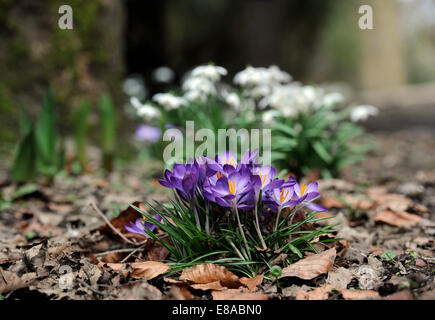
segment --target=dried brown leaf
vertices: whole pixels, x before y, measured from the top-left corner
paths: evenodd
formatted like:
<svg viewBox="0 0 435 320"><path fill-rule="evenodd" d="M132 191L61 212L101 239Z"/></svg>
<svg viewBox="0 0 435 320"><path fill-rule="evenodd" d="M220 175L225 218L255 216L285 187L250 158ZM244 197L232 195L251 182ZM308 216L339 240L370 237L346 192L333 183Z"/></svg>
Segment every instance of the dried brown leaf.
<svg viewBox="0 0 435 320"><path fill-rule="evenodd" d="M0 294L2 294L6 292L13 291L27 286L26 282L23 280L16 274L12 272L3 270L0 267Z"/></svg>
<svg viewBox="0 0 435 320"><path fill-rule="evenodd" d="M213 282L218 281L224 286L230 288L236 288L240 287L240 282L238 277L224 267L213 264L201 264L188 268L184 269L180 277L180 280L185 280L190 281L197 284L205 284Z"/></svg>
<svg viewBox="0 0 435 320"><path fill-rule="evenodd" d="M364 300L380 298L378 292L370 290L357 290L343 289L339 289L339 290L342 294L343 298L347 300Z"/></svg>
<svg viewBox="0 0 435 320"><path fill-rule="evenodd" d="M218 291L228 289L227 287L222 286L220 281L216 281L212 282L203 284L191 284L190 287L197 290L202 290L206 291L207 290L216 290Z"/></svg>
<svg viewBox="0 0 435 320"><path fill-rule="evenodd" d="M304 258L289 266L283 269L282 276L279 278L288 277L296 277L307 280L310 280L320 275L328 272L333 265L336 255L336 250L334 247L319 254L317 254Z"/></svg>
<svg viewBox="0 0 435 320"><path fill-rule="evenodd" d="M341 201L336 198L332 196L327 195L323 195L321 199L321 205L326 208L328 209L333 208L343 208L344 206L344 205Z"/></svg>
<svg viewBox="0 0 435 320"><path fill-rule="evenodd" d="M256 287L261 284L263 281L263 275L257 275L256 277L250 278L243 277L239 279L241 283L248 287L249 290L251 291L255 291L259 288Z"/></svg>
<svg viewBox="0 0 435 320"><path fill-rule="evenodd" d="M298 290L296 293L296 300L324 300L328 299L329 293L333 291L339 291L342 295L344 299L349 300L362 300L378 298L379 294L375 291L367 290L353 290L341 288L338 288L332 285L327 284L317 288L311 291Z"/></svg>
<svg viewBox="0 0 435 320"><path fill-rule="evenodd" d="M136 279L145 278L146 280L150 280L164 273L169 269L169 265L166 264L161 262L151 261L147 261L143 262L136 262L131 264L133 271L131 272L131 276Z"/></svg>
<svg viewBox="0 0 435 320"><path fill-rule="evenodd" d="M384 210L378 212L374 218L374 221L386 223L394 226L403 227L409 227L415 225L419 223L421 219L421 217L417 215L408 213L404 211L397 211L397 212L390 210Z"/></svg>
<svg viewBox="0 0 435 320"><path fill-rule="evenodd" d="M228 290L218 291L214 291L212 292L213 300L268 300L270 296L270 295L262 293L254 293L246 291L246 289L226 289Z"/></svg>

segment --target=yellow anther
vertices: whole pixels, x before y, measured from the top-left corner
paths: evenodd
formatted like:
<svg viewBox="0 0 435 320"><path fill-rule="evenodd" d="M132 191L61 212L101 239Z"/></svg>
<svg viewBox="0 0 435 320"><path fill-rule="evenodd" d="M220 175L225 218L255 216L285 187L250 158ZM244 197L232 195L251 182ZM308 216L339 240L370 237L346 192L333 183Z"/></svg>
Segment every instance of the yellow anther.
<svg viewBox="0 0 435 320"><path fill-rule="evenodd" d="M300 196L302 197L303 196L305 191L306 191L307 187L304 183L301 188L301 192Z"/></svg>
<svg viewBox="0 0 435 320"><path fill-rule="evenodd" d="M261 173L259 174L261 181L261 185L264 186L264 184L267 178L267 173L264 177L264 180Z"/></svg>
<svg viewBox="0 0 435 320"><path fill-rule="evenodd" d="M236 190L236 185L235 180L231 181L232 180L227 181L229 182L229 190L231 194L235 194Z"/></svg>
<svg viewBox="0 0 435 320"><path fill-rule="evenodd" d="M217 172L216 174L218 179L220 179L223 175L221 172Z"/></svg>
<svg viewBox="0 0 435 320"><path fill-rule="evenodd" d="M289 191L288 189L286 193L284 193L285 191L284 187L281 191L280 200L281 203L284 203L289 193Z"/></svg>
<svg viewBox="0 0 435 320"><path fill-rule="evenodd" d="M235 165L235 159L234 158L230 158L230 163L229 164L234 167ZM225 164L228 164L228 159L225 159Z"/></svg>

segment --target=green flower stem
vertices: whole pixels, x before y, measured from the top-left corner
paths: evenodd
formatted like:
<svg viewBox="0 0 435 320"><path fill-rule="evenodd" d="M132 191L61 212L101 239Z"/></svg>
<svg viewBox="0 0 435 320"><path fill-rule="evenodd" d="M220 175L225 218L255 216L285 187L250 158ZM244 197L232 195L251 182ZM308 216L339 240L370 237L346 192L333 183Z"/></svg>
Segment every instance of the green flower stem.
<svg viewBox="0 0 435 320"><path fill-rule="evenodd" d="M279 222L280 214L281 216L282 207L280 206L278 210L277 215L275 222L274 231L277 231Z"/></svg>
<svg viewBox="0 0 435 320"><path fill-rule="evenodd" d="M247 241L240 219L237 207L237 206L233 201L233 208L236 215L237 220L240 232L242 236L247 253L249 257L249 259L251 259L251 255Z"/></svg>
<svg viewBox="0 0 435 320"><path fill-rule="evenodd" d="M258 199L256 199L255 212L255 225L258 236L262 245L263 249L267 249L267 247L263 237L261 231L259 223L258 210Z"/></svg>
<svg viewBox="0 0 435 320"><path fill-rule="evenodd" d="M193 202L192 200L191 202L191 206L193 207L194 215L196 222L197 228L201 231L202 231L201 226L199 219L199 218L196 206Z"/></svg>
<svg viewBox="0 0 435 320"><path fill-rule="evenodd" d="M227 235L226 239L230 244L234 250L235 250L238 255L242 260L246 260L245 257L243 257L242 253L239 251L235 245Z"/></svg>
<svg viewBox="0 0 435 320"><path fill-rule="evenodd" d="M206 201L206 208L207 212L206 217L206 231L207 235L210 235L210 223L209 219L210 211L210 205L208 201Z"/></svg>

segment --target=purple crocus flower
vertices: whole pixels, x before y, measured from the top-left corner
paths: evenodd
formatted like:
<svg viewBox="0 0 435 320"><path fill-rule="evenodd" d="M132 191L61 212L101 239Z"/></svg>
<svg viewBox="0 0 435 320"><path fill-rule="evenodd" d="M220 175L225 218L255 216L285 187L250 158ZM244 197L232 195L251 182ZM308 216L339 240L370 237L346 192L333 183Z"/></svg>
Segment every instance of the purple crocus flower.
<svg viewBox="0 0 435 320"><path fill-rule="evenodd" d="M154 224L147 222L146 221L146 217L143 217L136 220L135 223L131 222L129 222L129 224L124 225L125 229L129 232L131 233L140 234L144 236L149 237L149 235L143 230L148 229L151 233L152 231L153 233L157 226ZM158 213L155 217L156 220L160 222L162 218Z"/></svg>
<svg viewBox="0 0 435 320"><path fill-rule="evenodd" d="M181 164L175 164L172 172L168 170L165 171L163 179L159 179L160 184L168 188L175 188L181 197L189 201L193 199L199 181L200 173L200 166L197 161L193 161L193 163Z"/></svg>
<svg viewBox="0 0 435 320"><path fill-rule="evenodd" d="M279 187L271 189L266 193L263 201L268 207L277 212L278 212L285 208L294 206L298 204L299 200L294 198L295 191L294 190L294 186L287 182L283 182Z"/></svg>
<svg viewBox="0 0 435 320"><path fill-rule="evenodd" d="M316 182L309 183L307 187L304 183L301 187L297 182L294 185L295 198L296 197L297 198L299 203L303 203L303 206L307 207L312 210L318 212L322 212L327 210L322 206L315 203L309 202L315 199L319 196L318 189L318 183Z"/></svg>
<svg viewBox="0 0 435 320"><path fill-rule="evenodd" d="M154 143L160 140L161 136L161 131L159 128L146 125L141 125L137 128L136 132L136 136L139 141L142 141Z"/></svg>
<svg viewBox="0 0 435 320"><path fill-rule="evenodd" d="M252 175L248 169L243 169L239 172L235 171L227 176L229 177L223 176L217 180L215 185L208 183L204 185L203 195L210 201L214 202L224 207L232 207L236 206L241 209L252 209L255 203L255 197L252 180Z"/></svg>

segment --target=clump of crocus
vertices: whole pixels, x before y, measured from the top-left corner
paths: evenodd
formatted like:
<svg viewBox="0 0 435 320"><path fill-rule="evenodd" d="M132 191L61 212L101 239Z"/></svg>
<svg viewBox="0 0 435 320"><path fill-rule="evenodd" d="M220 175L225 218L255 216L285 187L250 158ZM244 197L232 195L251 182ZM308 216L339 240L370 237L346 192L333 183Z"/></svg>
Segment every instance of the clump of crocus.
<svg viewBox="0 0 435 320"><path fill-rule="evenodd" d="M314 223L320 219L315 214L326 209L313 202L319 195L317 182L300 185L294 178L280 179L273 167L260 165L255 161L259 152L247 150L239 162L233 152L227 151L213 159L205 157L190 160L185 164L175 164L172 171L166 170L159 184L174 190L177 196L171 205L166 204L148 205L156 217L135 207L135 209L141 212L153 226L139 222L128 229L130 232L145 233L162 243L172 254L173 259L184 265L194 262L202 262L215 255L214 263L243 266L253 274L262 265L279 253L302 256L301 251L312 248L310 241L321 234L331 232L329 226L311 231L301 231L300 227L306 223ZM163 241L152 232L156 225L168 234L170 241ZM300 210L304 211L306 218L293 224L294 215Z"/></svg>

